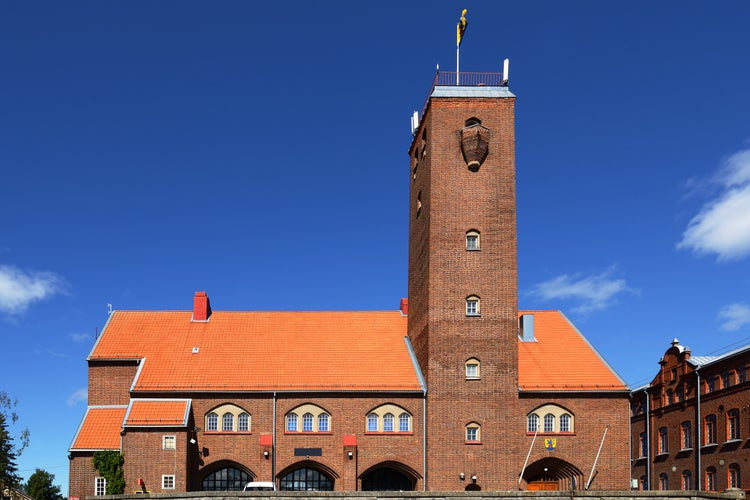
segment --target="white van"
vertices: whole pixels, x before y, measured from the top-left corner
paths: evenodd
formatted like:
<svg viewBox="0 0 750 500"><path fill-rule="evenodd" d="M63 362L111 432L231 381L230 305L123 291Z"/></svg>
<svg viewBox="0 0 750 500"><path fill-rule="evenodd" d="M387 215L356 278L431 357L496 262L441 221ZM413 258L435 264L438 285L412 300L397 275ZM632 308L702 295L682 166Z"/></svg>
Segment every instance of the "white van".
<svg viewBox="0 0 750 500"><path fill-rule="evenodd" d="M276 491L275 484L274 482L249 482L244 486L243 491Z"/></svg>

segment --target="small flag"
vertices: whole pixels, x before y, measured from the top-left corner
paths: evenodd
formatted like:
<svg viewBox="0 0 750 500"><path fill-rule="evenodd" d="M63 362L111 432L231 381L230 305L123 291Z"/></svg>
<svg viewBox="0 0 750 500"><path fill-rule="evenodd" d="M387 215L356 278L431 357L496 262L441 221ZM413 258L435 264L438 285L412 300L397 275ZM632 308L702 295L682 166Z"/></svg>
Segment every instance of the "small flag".
<svg viewBox="0 0 750 500"><path fill-rule="evenodd" d="M460 46L463 36L467 26L467 22L465 16L468 9L463 9L460 20L457 24L457 47Z"/></svg>

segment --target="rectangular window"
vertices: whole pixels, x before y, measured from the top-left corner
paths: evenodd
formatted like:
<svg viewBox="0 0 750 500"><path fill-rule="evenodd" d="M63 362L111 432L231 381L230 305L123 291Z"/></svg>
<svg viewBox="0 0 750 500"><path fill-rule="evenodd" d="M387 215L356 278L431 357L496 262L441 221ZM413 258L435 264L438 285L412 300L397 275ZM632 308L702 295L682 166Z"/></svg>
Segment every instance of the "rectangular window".
<svg viewBox="0 0 750 500"><path fill-rule="evenodd" d="M168 450L175 450L176 448L176 436L172 435L164 435L163 438L163 449Z"/></svg>
<svg viewBox="0 0 750 500"><path fill-rule="evenodd" d="M101 477L97 477L96 479L95 477L95 493L94 491L95 496L99 496L106 495L106 479Z"/></svg>
<svg viewBox="0 0 750 500"><path fill-rule="evenodd" d="M743 365L738 368L738 382L743 384L746 380L746 369L744 365Z"/></svg>
<svg viewBox="0 0 750 500"><path fill-rule="evenodd" d="M681 424L681 449L688 449L692 448L692 436L691 421L686 421Z"/></svg>
<svg viewBox="0 0 750 500"><path fill-rule="evenodd" d="M717 439L716 430L716 419L715 415L708 415L705 420L705 425L704 444L715 444Z"/></svg>
<svg viewBox="0 0 750 500"><path fill-rule="evenodd" d="M163 475L162 478L162 489L175 489L175 476L173 475Z"/></svg>
<svg viewBox="0 0 750 500"><path fill-rule="evenodd" d="M479 249L478 244L478 237L479 236L470 234L471 235L467 235L466 240L466 248L471 251Z"/></svg>
<svg viewBox="0 0 750 500"><path fill-rule="evenodd" d="M466 304L466 316L475 316L479 315L479 304L478 300L474 299L467 299Z"/></svg>
<svg viewBox="0 0 750 500"><path fill-rule="evenodd" d="M740 432L739 411L735 409L736 410L730 410L727 414L727 440L740 440Z"/></svg>
<svg viewBox="0 0 750 500"><path fill-rule="evenodd" d="M711 377L707 379L706 380L706 392L709 393L714 391L715 389L714 377Z"/></svg>
<svg viewBox="0 0 750 500"><path fill-rule="evenodd" d="M647 436L645 432L639 434L639 443L640 453L639 457L646 457L648 453L648 444L646 436Z"/></svg>
<svg viewBox="0 0 750 500"><path fill-rule="evenodd" d="M466 364L466 378L478 378L478 365L474 363L470 363Z"/></svg>
<svg viewBox="0 0 750 500"><path fill-rule="evenodd" d="M722 380L722 388L726 388L730 386L731 384L731 380L730 373L728 372L723 372L721 376Z"/></svg>
<svg viewBox="0 0 750 500"><path fill-rule="evenodd" d="M474 442L478 441L478 428L476 427L467 427L466 430L466 441L469 442Z"/></svg>
<svg viewBox="0 0 750 500"><path fill-rule="evenodd" d="M668 443L668 435L666 426L659 429L659 454L665 454L669 452Z"/></svg>

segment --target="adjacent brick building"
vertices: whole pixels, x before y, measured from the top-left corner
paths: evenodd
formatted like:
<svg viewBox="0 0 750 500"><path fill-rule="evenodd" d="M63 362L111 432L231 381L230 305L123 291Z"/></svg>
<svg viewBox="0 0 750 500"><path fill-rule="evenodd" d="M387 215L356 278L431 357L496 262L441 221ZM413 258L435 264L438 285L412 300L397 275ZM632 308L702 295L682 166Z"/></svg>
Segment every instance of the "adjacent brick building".
<svg viewBox="0 0 750 500"><path fill-rule="evenodd" d="M731 488L750 489L750 472L748 464L750 457L750 395L747 371L750 360L750 345L716 356L695 356L675 338L659 362L660 369L653 381L646 386L633 390L631 406L632 444L632 476L637 479L640 489L666 490L671 489L719 491Z"/></svg>
<svg viewBox="0 0 750 500"><path fill-rule="evenodd" d="M113 449L123 453L126 491L185 491L241 489L247 480L272 481L281 489L406 490L626 489L629 485L628 387L560 311L518 311L514 129L514 97L501 74L452 74L438 73L422 115L414 117L409 169L410 207L408 299L402 299L399 310L374 312L213 312L206 293L195 293L192 311L114 311L89 356L89 407L70 447L70 498L105 493L107 483L92 466L93 452Z"/></svg>

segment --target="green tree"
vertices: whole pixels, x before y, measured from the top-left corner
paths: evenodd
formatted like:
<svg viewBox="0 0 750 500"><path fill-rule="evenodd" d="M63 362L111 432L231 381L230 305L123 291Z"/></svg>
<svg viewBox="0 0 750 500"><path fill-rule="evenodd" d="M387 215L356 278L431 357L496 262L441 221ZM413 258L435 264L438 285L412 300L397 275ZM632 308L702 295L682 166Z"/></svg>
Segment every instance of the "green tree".
<svg viewBox="0 0 750 500"><path fill-rule="evenodd" d="M61 492L60 486L53 486L54 475L41 469L36 469L35 473L30 476L27 483L24 486L25 492L36 500L61 500L64 498Z"/></svg>
<svg viewBox="0 0 750 500"><path fill-rule="evenodd" d="M18 420L18 416L13 410L17 403L17 401L9 397L4 391L0 391L0 482L14 488L19 487L22 479L18 474L16 460L28 444L29 438L29 434L28 429L24 429L19 436L20 445L16 444L9 430L10 425L14 424Z"/></svg>
<svg viewBox="0 0 750 500"><path fill-rule="evenodd" d="M124 471L123 470L124 458L119 451L110 450L104 451L96 451L93 455L93 464L96 469L106 481L106 494L111 495L123 494L125 489Z"/></svg>

